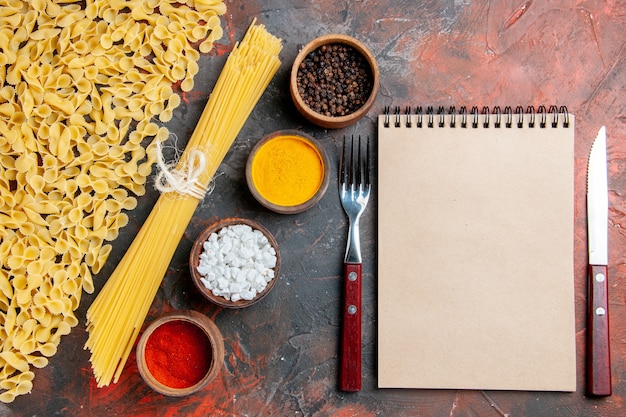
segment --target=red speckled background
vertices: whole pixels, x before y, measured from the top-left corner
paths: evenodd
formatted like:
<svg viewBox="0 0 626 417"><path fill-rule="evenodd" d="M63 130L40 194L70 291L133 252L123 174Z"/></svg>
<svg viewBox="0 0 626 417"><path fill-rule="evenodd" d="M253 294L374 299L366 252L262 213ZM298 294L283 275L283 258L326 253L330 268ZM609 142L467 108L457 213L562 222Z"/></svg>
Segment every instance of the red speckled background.
<svg viewBox="0 0 626 417"><path fill-rule="evenodd" d="M398 416L565 416L623 417L626 392L626 223L626 2L613 0L495 1L479 0L379 1L248 1L226 0L228 11L222 22L226 34L212 54L202 57L194 91L185 95L169 126L180 138L189 138L227 54L255 17L284 42L282 67L251 116L219 170L215 191L201 204L189 226L153 304L147 322L168 311L192 307L212 318L225 336L226 356L222 373L205 390L185 398L167 398L152 391L142 382L132 355L119 383L97 389L83 345L87 337L83 323L62 339L60 348L47 367L37 371L32 393L0 407L0 416ZM246 189L244 169L248 152L261 137L277 129L300 129L317 138L336 162L343 134L376 134L376 116L387 105L479 106L564 105L576 116L575 266L578 390L573 393L377 389L376 362L376 194L361 222L364 258L363 315L363 390L350 394L337 390L342 259L348 225L333 184L317 207L298 215L277 215L262 208ZM370 114L356 125L331 132L308 124L295 110L289 98L288 81L290 66L300 46L317 36L331 32L344 33L358 38L371 48L380 66L381 82L378 100ZM188 270L188 251L200 230L221 217L242 216L257 220L273 232L281 248L283 266L277 285L269 296L249 309L230 311L205 303L193 287ZM588 398L584 392L586 273L587 263L585 189L587 154L599 127L606 124L608 134L610 205L609 223L610 261L609 271L613 396L596 399ZM142 224L157 197L151 189L132 214L131 222L116 241L107 266L94 280L100 290ZM83 318L93 296L85 296L77 315Z"/></svg>

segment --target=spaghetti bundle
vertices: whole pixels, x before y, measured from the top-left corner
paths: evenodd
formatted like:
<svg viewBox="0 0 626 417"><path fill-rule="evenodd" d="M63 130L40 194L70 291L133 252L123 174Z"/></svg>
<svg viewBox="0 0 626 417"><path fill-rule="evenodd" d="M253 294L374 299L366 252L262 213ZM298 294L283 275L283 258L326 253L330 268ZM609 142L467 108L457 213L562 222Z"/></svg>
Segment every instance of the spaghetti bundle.
<svg viewBox="0 0 626 417"><path fill-rule="evenodd" d="M125 255L87 312L87 329L89 336L85 346L92 352L90 358L95 378L100 388L118 380L178 244L200 200L196 189L205 190L249 115L280 66L278 55L282 48L282 41L265 30L264 26L253 22L240 43L236 44L228 58L196 127L176 168L178 173L187 171L186 164L190 164L199 175L194 179L196 192L175 191L162 193L152 211Z"/></svg>

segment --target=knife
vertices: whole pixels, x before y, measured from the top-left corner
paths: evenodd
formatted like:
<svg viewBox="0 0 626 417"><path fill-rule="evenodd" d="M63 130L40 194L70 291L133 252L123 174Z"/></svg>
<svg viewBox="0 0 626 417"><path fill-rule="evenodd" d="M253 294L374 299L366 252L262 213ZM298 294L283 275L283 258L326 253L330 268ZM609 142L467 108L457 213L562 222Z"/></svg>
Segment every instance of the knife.
<svg viewBox="0 0 626 417"><path fill-rule="evenodd" d="M587 391L589 395L598 396L608 396L612 394L611 379L609 335L608 280L608 183L606 139L606 130L603 125L599 131L591 149L588 163L587 186L588 253L589 251L587 325Z"/></svg>

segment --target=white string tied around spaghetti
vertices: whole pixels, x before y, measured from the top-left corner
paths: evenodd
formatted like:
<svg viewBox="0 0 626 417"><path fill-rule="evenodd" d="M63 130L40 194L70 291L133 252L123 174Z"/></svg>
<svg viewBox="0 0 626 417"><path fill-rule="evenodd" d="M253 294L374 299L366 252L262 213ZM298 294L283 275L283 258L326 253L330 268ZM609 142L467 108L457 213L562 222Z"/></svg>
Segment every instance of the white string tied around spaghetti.
<svg viewBox="0 0 626 417"><path fill-rule="evenodd" d="M156 140L156 152L158 171L155 181L155 185L156 189L163 193L170 192L176 192L180 194L186 194L201 200L214 189L212 180L208 186L203 186L199 180L206 167L206 156L200 149L191 149L189 150L187 159L180 169L178 167L179 163L178 159L178 151L174 145L177 155L173 162L167 163L164 158L161 141Z"/></svg>

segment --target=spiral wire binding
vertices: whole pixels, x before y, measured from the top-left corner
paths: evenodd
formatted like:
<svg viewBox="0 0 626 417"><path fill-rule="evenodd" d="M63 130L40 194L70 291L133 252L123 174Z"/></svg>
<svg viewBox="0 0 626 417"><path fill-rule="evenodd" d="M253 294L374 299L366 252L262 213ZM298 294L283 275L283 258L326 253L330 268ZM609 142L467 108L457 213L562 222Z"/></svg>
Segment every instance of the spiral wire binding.
<svg viewBox="0 0 626 417"><path fill-rule="evenodd" d="M436 122L439 128L445 127L447 114L450 128L457 128L457 116L460 120L460 128L468 128L468 120L472 128L478 128L482 121L482 128L490 128L491 115L495 116L493 128L512 128L514 124L518 128L524 128L525 115L529 115L526 126L533 129L537 124L541 128L548 127L549 115L553 115L549 124L552 128L557 128L562 114L562 127L569 128L569 113L567 107L552 105L548 108L541 104L536 111L534 106L530 105L524 110L523 106L517 105L515 110L510 106L505 106L503 110L498 105L492 108L485 106L479 111L478 106L472 106L469 113L466 106L461 106L457 112L456 106L450 106L447 112L444 106L438 106L436 112L433 106L427 106L425 112L423 106L417 106L413 112L411 106L406 106L403 114L400 106L395 106L392 115L391 106L385 106L383 126L389 128L393 118L394 127L398 128L402 127L402 118L406 128L411 128L414 120L410 116L414 114L416 127L421 129L425 125L429 128L433 128Z"/></svg>

